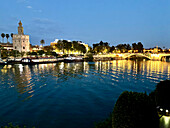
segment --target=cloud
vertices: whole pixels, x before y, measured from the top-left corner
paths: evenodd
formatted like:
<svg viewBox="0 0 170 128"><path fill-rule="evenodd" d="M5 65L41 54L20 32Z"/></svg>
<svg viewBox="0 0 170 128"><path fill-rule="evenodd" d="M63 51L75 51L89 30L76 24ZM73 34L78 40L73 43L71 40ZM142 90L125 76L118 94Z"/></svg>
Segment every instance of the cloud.
<svg viewBox="0 0 170 128"><path fill-rule="evenodd" d="M32 6L27 6L28 9L32 9Z"/></svg>

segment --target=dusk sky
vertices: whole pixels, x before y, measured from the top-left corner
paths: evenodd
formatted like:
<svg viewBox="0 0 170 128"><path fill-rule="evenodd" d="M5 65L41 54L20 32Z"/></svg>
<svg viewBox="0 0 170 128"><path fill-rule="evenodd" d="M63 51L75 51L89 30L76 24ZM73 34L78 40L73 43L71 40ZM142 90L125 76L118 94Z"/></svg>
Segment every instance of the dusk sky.
<svg viewBox="0 0 170 128"><path fill-rule="evenodd" d="M83 41L91 46L93 43L97 43L101 41L107 41L112 47L112 45L116 46L117 44L124 43L129 43L130 45L135 42L142 42L145 48L148 48L158 46L162 47L170 48L170 0L0 0L1 5L0 8L0 33L12 33L17 34L18 23L21 19L24 29L24 34L30 34L30 43L34 45L40 45L40 40L43 39L45 40L45 45L48 45L56 39L61 39ZM1 37L0 41L2 41Z"/></svg>

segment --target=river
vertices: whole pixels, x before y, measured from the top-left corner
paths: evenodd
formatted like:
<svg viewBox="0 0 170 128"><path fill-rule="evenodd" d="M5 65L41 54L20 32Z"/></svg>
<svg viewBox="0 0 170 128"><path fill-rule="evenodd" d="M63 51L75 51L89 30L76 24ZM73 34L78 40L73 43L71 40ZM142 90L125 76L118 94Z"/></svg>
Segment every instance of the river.
<svg viewBox="0 0 170 128"><path fill-rule="evenodd" d="M63 62L50 64L28 65L24 65L20 64L16 65L0 66L0 125L5 125L12 121L14 125L16 125L32 127L33 126L41 128L94 128L94 123L104 119L112 112L114 105L120 94L124 91L146 92L148 94L155 89L157 83L163 80L170 79L170 62L152 61L142 61L120 60L115 60L113 61L108 61L68 63Z"/></svg>

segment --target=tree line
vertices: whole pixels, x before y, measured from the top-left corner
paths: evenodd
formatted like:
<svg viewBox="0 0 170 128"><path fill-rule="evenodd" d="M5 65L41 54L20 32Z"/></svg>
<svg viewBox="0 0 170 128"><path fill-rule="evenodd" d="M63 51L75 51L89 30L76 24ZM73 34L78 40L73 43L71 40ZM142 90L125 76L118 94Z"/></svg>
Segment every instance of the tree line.
<svg viewBox="0 0 170 128"><path fill-rule="evenodd" d="M70 52L71 51L75 51L73 52L78 51L80 53L86 53L87 51L86 52L86 47L82 44L80 43L82 42L76 41L72 41L72 42L65 40L60 40L55 44L55 48L57 48L57 49L62 51L64 55L67 51L68 55Z"/></svg>
<svg viewBox="0 0 170 128"><path fill-rule="evenodd" d="M132 52L136 52L134 51L136 50L141 53L142 51L143 53L143 44L141 42L135 43L132 44L132 46L129 44L119 44L116 46L109 46L109 43L107 42L100 41L99 43L93 44L93 53L97 54L101 53L102 54L116 52L120 51L118 52L124 53L129 52L127 51L132 50Z"/></svg>

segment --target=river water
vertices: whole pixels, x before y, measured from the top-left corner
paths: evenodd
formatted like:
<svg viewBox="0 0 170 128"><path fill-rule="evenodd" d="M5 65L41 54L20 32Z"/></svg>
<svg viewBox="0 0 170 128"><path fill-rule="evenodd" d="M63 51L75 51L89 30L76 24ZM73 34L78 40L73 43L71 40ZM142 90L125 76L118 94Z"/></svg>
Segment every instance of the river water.
<svg viewBox="0 0 170 128"><path fill-rule="evenodd" d="M149 93L155 89L157 83L161 81L161 80L170 79L170 62L152 61L141 61L119 60L115 60L113 61L109 61L68 63L63 62L52 64L26 65L0 66L0 126L5 125L10 122L14 122L12 124L21 126L25 125L29 127L35 126L41 128L94 128L94 123L104 119L112 112L114 105L120 94L124 91L132 91Z"/></svg>

